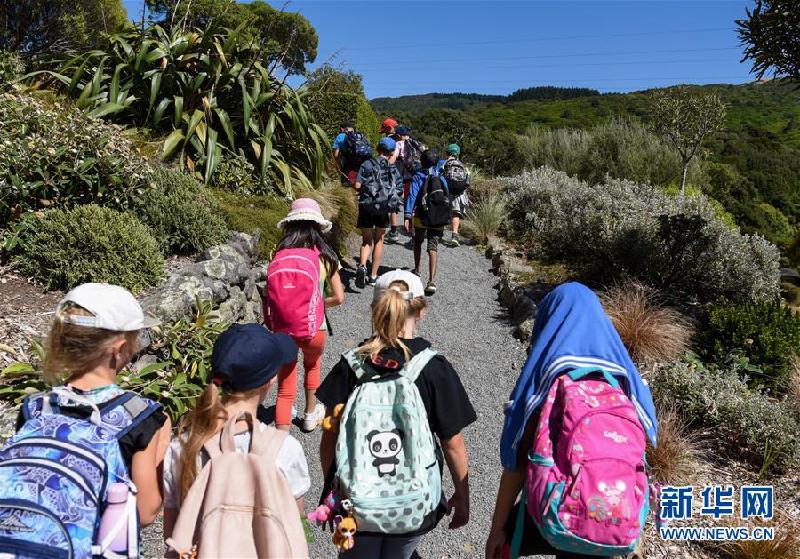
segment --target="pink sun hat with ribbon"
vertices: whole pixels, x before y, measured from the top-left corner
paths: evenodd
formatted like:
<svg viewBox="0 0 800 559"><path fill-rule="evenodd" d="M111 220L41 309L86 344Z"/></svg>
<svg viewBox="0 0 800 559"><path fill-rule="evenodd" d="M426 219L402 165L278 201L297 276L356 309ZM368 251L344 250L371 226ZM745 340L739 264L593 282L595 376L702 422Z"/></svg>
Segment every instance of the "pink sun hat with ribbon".
<svg viewBox="0 0 800 559"><path fill-rule="evenodd" d="M324 218L319 205L316 201L310 198L299 198L292 203L290 211L285 218L278 222L278 227L283 227L285 223L296 221L311 221L320 225L323 233L329 232L332 227L332 222Z"/></svg>

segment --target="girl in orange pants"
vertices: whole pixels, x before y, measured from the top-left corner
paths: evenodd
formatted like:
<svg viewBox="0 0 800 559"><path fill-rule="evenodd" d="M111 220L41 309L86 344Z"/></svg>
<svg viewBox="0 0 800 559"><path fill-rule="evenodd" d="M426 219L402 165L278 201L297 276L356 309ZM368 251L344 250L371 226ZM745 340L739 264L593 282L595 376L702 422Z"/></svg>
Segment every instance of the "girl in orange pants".
<svg viewBox="0 0 800 559"><path fill-rule="evenodd" d="M327 334L326 330L320 330L310 341L299 341L295 340L303 355L303 363L305 374L304 383L306 402L306 411L303 423L303 430L312 431L321 421L324 417L324 406L318 403L314 394L320 383L320 376L322 360ZM279 382L275 421L277 428L290 429L292 418L292 410L297 393L298 364L296 360L283 366L278 377Z"/></svg>

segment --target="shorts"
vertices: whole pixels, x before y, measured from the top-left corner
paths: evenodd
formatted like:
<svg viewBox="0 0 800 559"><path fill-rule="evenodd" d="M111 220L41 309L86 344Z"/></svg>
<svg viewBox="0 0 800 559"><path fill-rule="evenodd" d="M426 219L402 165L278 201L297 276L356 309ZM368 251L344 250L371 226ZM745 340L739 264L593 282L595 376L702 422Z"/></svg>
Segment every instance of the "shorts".
<svg viewBox="0 0 800 559"><path fill-rule="evenodd" d="M453 216L461 218L464 217L466 210L470 204L466 191L461 194L451 199L451 208Z"/></svg>
<svg viewBox="0 0 800 559"><path fill-rule="evenodd" d="M438 243L442 240L444 232L443 228L430 228L424 227L419 219L415 217L413 221L414 227L414 243L417 248L422 245L423 241L427 239L427 245L426 250L430 252L434 252L438 251Z"/></svg>
<svg viewBox="0 0 800 559"><path fill-rule="evenodd" d="M388 227L390 222L390 218L389 214L377 215L371 214L360 209L359 210L356 227L360 229L371 229L373 228L384 229Z"/></svg>

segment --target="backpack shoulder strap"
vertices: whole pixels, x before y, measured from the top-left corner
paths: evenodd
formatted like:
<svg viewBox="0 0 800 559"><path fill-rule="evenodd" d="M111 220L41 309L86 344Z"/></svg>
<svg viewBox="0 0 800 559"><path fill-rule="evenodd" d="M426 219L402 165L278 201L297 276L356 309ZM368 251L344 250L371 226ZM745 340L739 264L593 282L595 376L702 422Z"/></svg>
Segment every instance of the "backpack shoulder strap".
<svg viewBox="0 0 800 559"><path fill-rule="evenodd" d="M134 392L130 391L126 391L126 393L112 402L112 404L104 408L101 413L104 416L112 411L122 407L129 418L128 424L123 428L117 432L116 436L118 440L140 425L151 416L158 411L162 409L161 405L149 399L140 396Z"/></svg>
<svg viewBox="0 0 800 559"><path fill-rule="evenodd" d="M434 350L430 348L427 348L414 356L410 361L408 361L401 371L401 375L411 381L412 383L415 382L425 367L438 353Z"/></svg>
<svg viewBox="0 0 800 559"><path fill-rule="evenodd" d="M21 412L24 420L27 421L34 417L38 417L42 412L44 401L48 395L45 391L25 396L21 405Z"/></svg>
<svg viewBox="0 0 800 559"><path fill-rule="evenodd" d="M357 380L360 380L368 372L365 366L368 366L362 358L360 358L357 352L357 348L350 349L342 355L356 375Z"/></svg>

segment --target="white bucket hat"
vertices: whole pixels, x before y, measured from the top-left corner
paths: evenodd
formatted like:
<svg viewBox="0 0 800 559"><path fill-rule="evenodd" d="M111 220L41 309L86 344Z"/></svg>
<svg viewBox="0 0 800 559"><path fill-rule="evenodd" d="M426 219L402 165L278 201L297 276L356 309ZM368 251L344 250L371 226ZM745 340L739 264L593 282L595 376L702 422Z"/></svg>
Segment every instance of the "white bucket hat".
<svg viewBox="0 0 800 559"><path fill-rule="evenodd" d="M129 291L117 285L98 283L85 283L72 289L61 299L56 308L56 316L71 324L114 331L135 331L156 326L161 321L145 316L139 303ZM66 303L73 303L90 312L93 316L75 315L67 315L61 316L61 312Z"/></svg>
<svg viewBox="0 0 800 559"><path fill-rule="evenodd" d="M278 222L278 226L282 228L285 223L295 221L311 221L317 223L321 226L322 232L326 233L330 231L332 227L332 222L324 218L319 205L316 201L310 198L299 198L292 203L290 211L285 218Z"/></svg>

